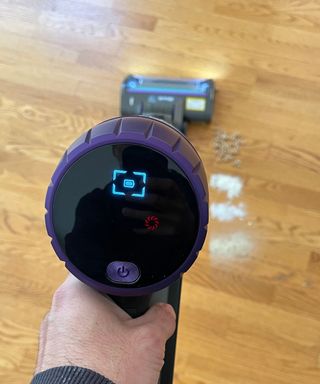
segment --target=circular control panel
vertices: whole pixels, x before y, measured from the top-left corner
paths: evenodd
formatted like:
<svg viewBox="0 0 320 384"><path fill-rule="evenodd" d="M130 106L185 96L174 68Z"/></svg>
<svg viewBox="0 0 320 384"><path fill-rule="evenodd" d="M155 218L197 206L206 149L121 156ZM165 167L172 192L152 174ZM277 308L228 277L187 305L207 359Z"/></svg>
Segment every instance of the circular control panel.
<svg viewBox="0 0 320 384"><path fill-rule="evenodd" d="M205 176L201 161L195 150L183 135L170 125L152 118L140 117L112 119L100 124L84 135L69 148L54 174L47 194L46 207L48 211L46 218L48 233L53 239L53 245L59 257L66 262L68 269L83 281L106 293L121 295L136 295L150 293L168 285L190 267L203 243L208 219L207 188Z"/></svg>

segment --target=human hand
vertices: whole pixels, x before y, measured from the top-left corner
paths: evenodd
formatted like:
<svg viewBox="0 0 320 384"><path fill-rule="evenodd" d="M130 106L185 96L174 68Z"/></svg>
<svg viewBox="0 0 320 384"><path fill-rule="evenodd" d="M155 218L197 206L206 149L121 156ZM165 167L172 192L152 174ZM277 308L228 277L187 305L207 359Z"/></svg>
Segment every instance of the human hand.
<svg viewBox="0 0 320 384"><path fill-rule="evenodd" d="M40 333L40 343L36 373L58 366L71 365L88 368L101 374L118 384L156 384L163 364L166 340L174 333L176 317L173 308L167 304L157 304L147 311L143 316L133 319L109 298L102 295L79 281L70 274L65 282L58 288L54 295L50 311L42 323Z"/></svg>

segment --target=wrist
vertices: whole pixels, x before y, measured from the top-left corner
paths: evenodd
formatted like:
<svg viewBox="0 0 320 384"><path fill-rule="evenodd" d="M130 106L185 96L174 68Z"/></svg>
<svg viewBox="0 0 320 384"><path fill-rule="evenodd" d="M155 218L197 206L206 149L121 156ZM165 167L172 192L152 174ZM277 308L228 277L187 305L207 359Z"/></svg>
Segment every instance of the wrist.
<svg viewBox="0 0 320 384"><path fill-rule="evenodd" d="M33 377L31 384L60 384L64 382L70 384L116 384L102 375L90 369L81 367L68 365L69 366L64 366L54 367L38 373Z"/></svg>

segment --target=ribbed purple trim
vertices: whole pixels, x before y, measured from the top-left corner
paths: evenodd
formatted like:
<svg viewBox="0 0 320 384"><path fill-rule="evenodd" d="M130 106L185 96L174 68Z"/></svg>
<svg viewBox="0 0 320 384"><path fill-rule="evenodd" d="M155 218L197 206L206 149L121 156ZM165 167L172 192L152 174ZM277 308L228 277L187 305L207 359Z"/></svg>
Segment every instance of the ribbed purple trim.
<svg viewBox="0 0 320 384"><path fill-rule="evenodd" d="M30 384L63 384L61 383L70 384L114 384L114 383L100 374L89 369L75 366L60 366L62 367L57 367L46 370L35 375L32 380Z"/></svg>
<svg viewBox="0 0 320 384"><path fill-rule="evenodd" d="M64 154L53 175L47 191L45 206L47 210L45 221L48 234L52 239L51 243L58 257L65 262L69 271L82 281L101 292L117 296L133 296L146 295L162 289L168 286L179 278L181 274L188 270L195 260L202 246L206 236L208 220L208 186L205 171L201 159L192 145L184 135L172 126L158 119L142 116L128 117L116 118L102 122L78 138ZM196 196L199 212L199 229L195 243L187 259L174 273L157 283L144 287L136 288L130 287L114 287L100 283L88 277L73 265L62 250L57 240L52 221L52 215L54 195L61 179L73 163L88 152L100 146L119 143L128 143L146 146L163 153L177 163L187 176Z"/></svg>

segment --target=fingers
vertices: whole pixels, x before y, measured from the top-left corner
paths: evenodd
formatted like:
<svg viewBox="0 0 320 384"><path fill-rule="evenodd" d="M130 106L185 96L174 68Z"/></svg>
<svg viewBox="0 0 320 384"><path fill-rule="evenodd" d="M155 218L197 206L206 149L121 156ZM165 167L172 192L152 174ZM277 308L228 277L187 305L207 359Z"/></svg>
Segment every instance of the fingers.
<svg viewBox="0 0 320 384"><path fill-rule="evenodd" d="M122 209L122 212L123 216L134 219L143 220L145 220L146 217L151 216L154 214L152 211L147 211L134 209L125 207L125 208ZM162 219L162 215L158 218L161 220Z"/></svg>
<svg viewBox="0 0 320 384"><path fill-rule="evenodd" d="M171 179L157 178L149 178L148 185L148 190L156 193L160 193L164 195L165 196L169 196L167 195L174 196L180 194L180 192L176 182Z"/></svg>
<svg viewBox="0 0 320 384"><path fill-rule="evenodd" d="M175 226L171 225L163 225L165 226L161 226L160 228L153 231L150 230L145 228L134 228L133 230L136 234L143 235L162 236L173 236L177 234L177 231Z"/></svg>
<svg viewBox="0 0 320 384"><path fill-rule="evenodd" d="M170 200L165 196L163 196L157 193L147 193L144 199L139 200L139 206L144 207L151 207L153 212L154 211L163 211L163 210L167 212L174 211L178 211L183 210L184 206L182 202L178 199L170 199ZM131 196L126 196L125 198L127 202L136 202L135 198Z"/></svg>
<svg viewBox="0 0 320 384"><path fill-rule="evenodd" d="M146 331L151 330L151 336L155 333L164 339L164 341L168 340L173 334L175 330L176 326L176 315L171 305L162 303L157 304L152 306L144 315L132 320L133 325L139 327L143 327Z"/></svg>
<svg viewBox="0 0 320 384"><path fill-rule="evenodd" d="M148 193L145 197L144 199L139 200L139 205L143 206L147 206L149 205L153 207L154 208L159 209L166 205L167 203L167 199L156 193ZM125 197L125 200L129 202L136 202L136 199L133 197L128 195L128 196Z"/></svg>
<svg viewBox="0 0 320 384"><path fill-rule="evenodd" d="M146 218L151 217L155 215L154 211L142 210L125 207L123 208L122 209L122 213L124 217L127 217L133 219L140 220L144 222ZM156 215L157 220L164 221L164 220L169 221L169 220L174 222L178 224L181 219L182 221L182 215L180 215L178 211L173 211L168 214L160 214L160 216L157 212Z"/></svg>

